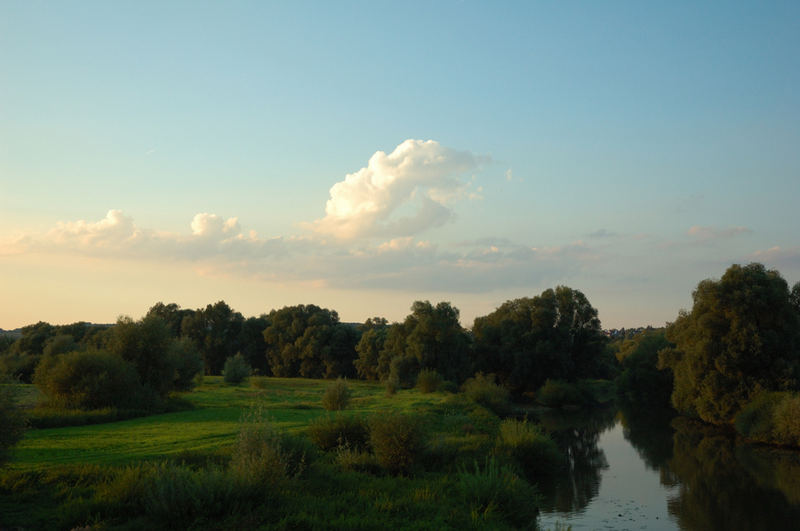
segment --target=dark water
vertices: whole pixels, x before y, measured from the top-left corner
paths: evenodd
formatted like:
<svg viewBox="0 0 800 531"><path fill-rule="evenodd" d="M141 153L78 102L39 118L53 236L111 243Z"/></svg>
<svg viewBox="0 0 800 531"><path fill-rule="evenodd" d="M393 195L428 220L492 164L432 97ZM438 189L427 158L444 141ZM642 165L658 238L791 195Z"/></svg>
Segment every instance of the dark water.
<svg viewBox="0 0 800 531"><path fill-rule="evenodd" d="M730 434L683 419L627 409L611 409L587 413L544 413L538 418L569 457L569 469L555 479L539 484L546 500L540 519L542 529L555 528L556 523L571 525L574 531L594 529L633 530L800 530L800 452L780 450L745 443Z"/></svg>

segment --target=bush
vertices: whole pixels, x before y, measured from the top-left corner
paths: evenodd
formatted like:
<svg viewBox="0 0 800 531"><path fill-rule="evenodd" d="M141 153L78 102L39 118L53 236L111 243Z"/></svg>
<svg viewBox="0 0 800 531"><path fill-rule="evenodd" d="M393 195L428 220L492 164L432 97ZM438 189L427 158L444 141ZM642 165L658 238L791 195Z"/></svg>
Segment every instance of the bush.
<svg viewBox="0 0 800 531"><path fill-rule="evenodd" d="M238 384L242 382L250 376L251 368L240 352L235 355L226 359L224 366L223 372L224 382L231 384Z"/></svg>
<svg viewBox="0 0 800 531"><path fill-rule="evenodd" d="M301 476L315 455L314 447L306 439L279 432L264 416L260 410L253 410L246 415L239 432L232 455L231 470L242 479L259 484L278 485L286 479Z"/></svg>
<svg viewBox="0 0 800 531"><path fill-rule="evenodd" d="M735 418L734 422L734 426L737 432L748 439L764 442L770 442L774 436L775 429L774 420L774 415L776 407L782 402L786 393L778 392L767 392L757 396L740 411Z"/></svg>
<svg viewBox="0 0 800 531"><path fill-rule="evenodd" d="M776 444L790 446L800 446L800 394L786 392L767 392L759 395L742 409L735 419L734 425L738 433L749 439L770 444Z"/></svg>
<svg viewBox="0 0 800 531"><path fill-rule="evenodd" d="M366 451L351 447L346 444L336 449L335 463L345 470L351 470L359 472L376 473L380 470L380 466L377 461L374 455Z"/></svg>
<svg viewBox="0 0 800 531"><path fill-rule="evenodd" d="M533 481L537 480L539 475L552 475L559 467L563 461L563 457L557 446L547 434L543 432L539 426L528 422L511 419L506 419L501 422L495 449L496 454L513 460L520 466L527 478Z"/></svg>
<svg viewBox="0 0 800 531"><path fill-rule="evenodd" d="M102 351L78 351L56 357L45 357L37 368L34 377L34 382L44 394L51 405L62 408L99 409L110 407L125 408L141 406L144 395L134 367L117 355Z"/></svg>
<svg viewBox="0 0 800 531"><path fill-rule="evenodd" d="M485 375L482 373L477 373L474 377L469 379L463 384L462 389L465 395L471 400L487 408L496 414L502 416L509 414L511 411L510 399L508 390L501 386L495 383L494 375Z"/></svg>
<svg viewBox="0 0 800 531"><path fill-rule="evenodd" d="M0 464L6 461L10 449L22 438L26 425L26 420L17 403L17 388L8 380L0 380L0 426L3 426L0 430Z"/></svg>
<svg viewBox="0 0 800 531"><path fill-rule="evenodd" d="M443 383L443 378L439 373L433 370L424 369L419 372L417 378L417 382L416 384L422 393L431 393L437 391Z"/></svg>
<svg viewBox="0 0 800 531"><path fill-rule="evenodd" d="M581 405L584 401L580 390L574 385L561 380L551 380L549 378L537 393L537 399L539 403L548 407L560 407L572 405Z"/></svg>
<svg viewBox="0 0 800 531"><path fill-rule="evenodd" d="M12 378L17 379L25 383L31 383L35 369L43 356L39 355L26 353L8 353L0 356L0 375L6 375Z"/></svg>
<svg viewBox="0 0 800 531"><path fill-rule="evenodd" d="M458 490L469 506L474 524L479 524L481 520L490 520L499 519L516 528L534 528L538 513L539 497L535 489L506 466L501 465L493 458L488 458L482 468L475 461L474 470L461 469L458 474Z"/></svg>
<svg viewBox="0 0 800 531"><path fill-rule="evenodd" d="M323 395L322 402L323 407L329 411L336 411L345 409L349 402L351 393L345 379L339 378L329 385L326 389Z"/></svg>
<svg viewBox="0 0 800 531"><path fill-rule="evenodd" d="M787 395L776 407L774 413L774 420L776 439L778 443L791 446L800 447L800 394Z"/></svg>
<svg viewBox="0 0 800 531"><path fill-rule="evenodd" d="M423 451L423 440L422 431L417 418L408 415L396 413L383 413L373 416L370 420L370 443L378 462L383 468L391 473L408 473Z"/></svg>
<svg viewBox="0 0 800 531"><path fill-rule="evenodd" d="M310 440L319 448L326 451L343 446L358 450L366 449L369 438L369 426L362 418L342 415L334 416L317 418L310 423L308 430Z"/></svg>

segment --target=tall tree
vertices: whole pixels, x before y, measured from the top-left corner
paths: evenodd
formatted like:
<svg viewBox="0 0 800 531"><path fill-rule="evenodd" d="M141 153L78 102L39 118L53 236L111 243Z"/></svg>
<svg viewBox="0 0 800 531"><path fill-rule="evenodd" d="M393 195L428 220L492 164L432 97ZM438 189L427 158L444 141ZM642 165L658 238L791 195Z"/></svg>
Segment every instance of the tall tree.
<svg viewBox="0 0 800 531"><path fill-rule="evenodd" d="M274 310L267 316L268 326L262 331L267 348L267 359L273 373L277 376L292 377L299 376L312 378L346 376L354 375L355 344L358 340L356 328L351 325L340 323L337 312L312 305L296 305Z"/></svg>
<svg viewBox="0 0 800 531"><path fill-rule="evenodd" d="M535 390L549 378L566 379L570 380L605 375L610 362L606 353L606 339L596 312L582 292L565 286L559 286L554 289L547 289L538 296L507 301L491 314L476 319L472 328L476 344L475 369L496 374L500 382L516 393Z"/></svg>
<svg viewBox="0 0 800 531"><path fill-rule="evenodd" d="M241 350L241 332L244 319L240 313L234 311L223 301L219 301L184 317L181 326L182 334L190 338L197 346L204 360L206 374L221 374L226 359L234 355Z"/></svg>
<svg viewBox="0 0 800 531"><path fill-rule="evenodd" d="M699 283L693 294L693 307L691 312L682 311L674 323L667 327L667 337L676 347L662 351L659 360L660 366L670 368L674 373L673 406L685 414L697 417L707 422L719 424L730 422L742 407L761 391L797 389L800 372L800 317L786 282L777 271L767 269L761 264L753 263L746 266L732 265L718 281L708 279Z"/></svg>

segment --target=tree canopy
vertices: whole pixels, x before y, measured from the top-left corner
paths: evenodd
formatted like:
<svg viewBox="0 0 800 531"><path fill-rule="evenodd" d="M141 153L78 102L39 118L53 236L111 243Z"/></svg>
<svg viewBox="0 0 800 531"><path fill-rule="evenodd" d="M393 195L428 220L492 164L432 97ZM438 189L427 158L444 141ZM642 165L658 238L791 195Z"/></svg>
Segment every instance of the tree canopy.
<svg viewBox="0 0 800 531"><path fill-rule="evenodd" d="M777 271L767 269L761 264L753 263L746 266L732 265L719 280L703 280L693 293L693 307L691 312L682 311L674 323L668 326L666 338L676 346L661 352L659 362L661 366L670 368L674 374L673 405L681 412L708 422L720 424L730 422L746 403L761 391L797 389L800 372L800 315L794 299L798 285L790 292L788 285Z"/></svg>
<svg viewBox="0 0 800 531"><path fill-rule="evenodd" d="M538 296L507 301L491 314L476 319L473 328L476 347L475 360L477 369L489 373L495 373L501 383L516 393L535 390L549 378L571 380L604 375L609 361L605 353L606 338L602 331L596 310L581 291L564 286L559 286L554 289L547 289Z"/></svg>

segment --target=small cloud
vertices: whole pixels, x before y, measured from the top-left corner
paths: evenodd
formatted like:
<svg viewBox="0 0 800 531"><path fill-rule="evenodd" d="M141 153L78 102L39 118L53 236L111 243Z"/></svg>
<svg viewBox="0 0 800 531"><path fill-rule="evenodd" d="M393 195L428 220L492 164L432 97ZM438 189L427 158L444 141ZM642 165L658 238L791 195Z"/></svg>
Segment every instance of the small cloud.
<svg viewBox="0 0 800 531"><path fill-rule="evenodd" d="M692 226L687 232L688 235L697 240L702 241L716 240L721 239L730 238L744 234L751 233L751 229L744 227L732 227L724 229L706 226Z"/></svg>
<svg viewBox="0 0 800 531"><path fill-rule="evenodd" d="M505 175L506 180L509 182L513 181L513 175L512 168L511 170L510 168L506 170Z"/></svg>

